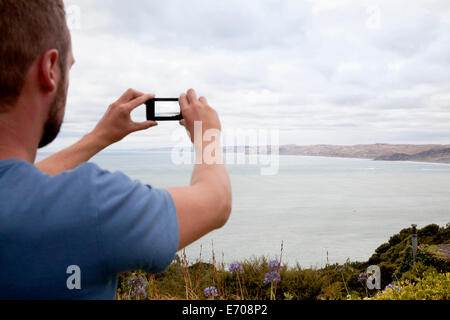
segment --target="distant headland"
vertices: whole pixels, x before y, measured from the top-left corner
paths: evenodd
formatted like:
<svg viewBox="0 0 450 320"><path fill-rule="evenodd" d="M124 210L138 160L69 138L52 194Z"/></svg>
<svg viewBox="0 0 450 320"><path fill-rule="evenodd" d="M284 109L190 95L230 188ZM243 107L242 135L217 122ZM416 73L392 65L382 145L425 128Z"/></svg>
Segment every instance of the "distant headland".
<svg viewBox="0 0 450 320"><path fill-rule="evenodd" d="M307 156L330 157L349 158L370 159L378 161L410 161L419 162L442 163L446 163L450 164L450 145L423 145L401 144L372 144L368 145L338 146L340 145L312 145L308 146L292 145L283 145L279 147L279 151L280 155L296 155ZM228 152L261 153L270 153L273 149L269 146L256 147L248 146L246 147L238 146L236 147L225 147L223 151Z"/></svg>

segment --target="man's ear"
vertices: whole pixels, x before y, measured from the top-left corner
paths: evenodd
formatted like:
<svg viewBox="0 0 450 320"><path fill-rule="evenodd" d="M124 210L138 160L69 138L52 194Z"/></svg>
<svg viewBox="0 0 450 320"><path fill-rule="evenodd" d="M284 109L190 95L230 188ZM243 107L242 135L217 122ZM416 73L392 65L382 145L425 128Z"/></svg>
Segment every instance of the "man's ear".
<svg viewBox="0 0 450 320"><path fill-rule="evenodd" d="M39 81L42 89L50 92L56 90L57 86L57 77L59 70L58 66L59 54L57 50L53 49L46 52L42 57L39 64L38 68Z"/></svg>

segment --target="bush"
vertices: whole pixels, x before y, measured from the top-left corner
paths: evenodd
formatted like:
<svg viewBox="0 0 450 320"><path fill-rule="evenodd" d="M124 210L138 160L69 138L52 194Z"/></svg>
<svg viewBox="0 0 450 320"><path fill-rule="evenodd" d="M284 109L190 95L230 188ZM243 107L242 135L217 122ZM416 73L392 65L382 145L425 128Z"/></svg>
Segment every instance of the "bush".
<svg viewBox="0 0 450 320"><path fill-rule="evenodd" d="M414 283L407 280L396 284L398 285L391 285L378 295L372 298L374 300L448 300L450 297L450 273L441 274L436 272L426 272L421 279Z"/></svg>
<svg viewBox="0 0 450 320"><path fill-rule="evenodd" d="M312 269L303 269L298 266L295 269L286 271L282 274L282 280L279 284L279 291L292 295L294 300L316 300L326 286L327 284L326 277L322 274L316 270Z"/></svg>
<svg viewBox="0 0 450 320"><path fill-rule="evenodd" d="M440 228L438 225L432 224L433 225L429 225L419 230L418 229L417 235L418 233L418 237L429 237L429 236L433 237L440 232Z"/></svg>

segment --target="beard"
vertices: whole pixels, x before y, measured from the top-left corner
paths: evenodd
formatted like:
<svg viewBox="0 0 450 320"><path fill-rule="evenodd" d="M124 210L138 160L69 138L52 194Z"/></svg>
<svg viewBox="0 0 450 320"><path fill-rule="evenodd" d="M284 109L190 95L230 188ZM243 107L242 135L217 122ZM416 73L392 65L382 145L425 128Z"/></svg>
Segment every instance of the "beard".
<svg viewBox="0 0 450 320"><path fill-rule="evenodd" d="M52 143L55 140L59 133L63 122L65 105L66 103L67 93L65 89L65 77L64 74L58 86L56 94L54 99L50 107L48 117L44 125L44 132L38 147L40 149L45 147ZM63 115L59 116L62 111Z"/></svg>

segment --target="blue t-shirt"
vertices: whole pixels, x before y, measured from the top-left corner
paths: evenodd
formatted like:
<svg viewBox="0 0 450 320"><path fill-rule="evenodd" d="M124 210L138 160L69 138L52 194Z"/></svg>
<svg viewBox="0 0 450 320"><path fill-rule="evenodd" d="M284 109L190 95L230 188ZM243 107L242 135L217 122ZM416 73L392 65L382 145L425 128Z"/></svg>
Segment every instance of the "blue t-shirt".
<svg viewBox="0 0 450 320"><path fill-rule="evenodd" d="M161 272L169 266L176 253L178 245L178 223L175 206L172 198L166 190L158 189L131 180L120 172L113 173L100 169L97 165L89 163L83 164L76 169L62 173L54 177L44 174L33 165L19 159L0 160L0 299L92 299L115 300L118 273L133 270L145 270L152 273Z"/></svg>

